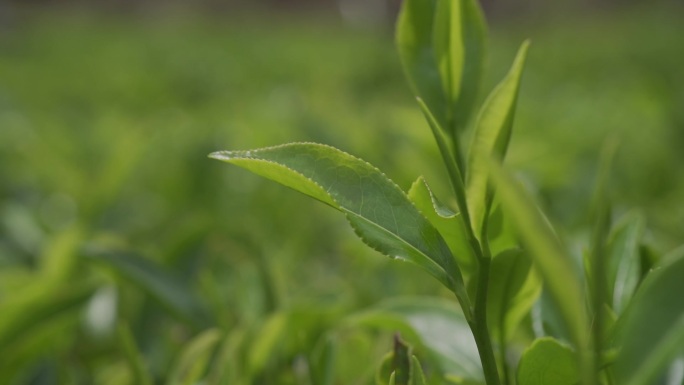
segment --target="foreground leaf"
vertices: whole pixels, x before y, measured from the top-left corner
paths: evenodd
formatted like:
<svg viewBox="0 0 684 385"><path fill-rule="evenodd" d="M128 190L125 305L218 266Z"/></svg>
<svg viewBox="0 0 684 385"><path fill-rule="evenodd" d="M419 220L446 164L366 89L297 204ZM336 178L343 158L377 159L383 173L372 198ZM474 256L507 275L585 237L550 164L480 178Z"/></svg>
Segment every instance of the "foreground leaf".
<svg viewBox="0 0 684 385"><path fill-rule="evenodd" d="M467 175L467 185L468 205L471 216L472 226L479 238L482 234L482 228L485 217L489 215L493 194L488 184L487 162L493 157L498 160L502 160L506 154L511 135L519 87L529 43L525 41L520 48L512 66L507 75L492 92L486 100L477 118L474 135L470 150Z"/></svg>
<svg viewBox="0 0 684 385"><path fill-rule="evenodd" d="M563 345L552 338L547 337L538 339L524 352L519 364L517 372L517 377L518 385L572 385L577 384L579 378L577 364L574 353L570 348Z"/></svg>
<svg viewBox="0 0 684 385"><path fill-rule="evenodd" d="M684 249L680 249L676 254L666 256L661 264L648 274L618 324L619 330L621 349L615 365L616 378L620 384L637 385L652 384L662 375L668 364L684 351L684 275Z"/></svg>
<svg viewBox="0 0 684 385"><path fill-rule="evenodd" d="M442 236L415 207L403 191L380 171L364 161L332 147L313 143L295 143L249 151L228 151L212 153L210 157L237 165L317 199L344 213L357 234L365 243L383 254L411 262L421 267L454 292L460 300L467 298L460 270Z"/></svg>
<svg viewBox="0 0 684 385"><path fill-rule="evenodd" d="M444 375L456 379L476 382L483 381L483 375L476 344L469 327L462 312L450 302L431 298L408 298L386 302L373 309L350 317L343 325L348 326L363 326L398 332L408 341L426 351Z"/></svg>
<svg viewBox="0 0 684 385"><path fill-rule="evenodd" d="M590 345L588 329L588 323L583 300L583 291L570 258L564 251L549 224L538 209L519 184L495 162L490 162L489 166L493 182L497 189L497 193L505 211L516 226L537 271L540 275L562 317L564 325L570 334L572 340L582 355L582 365L583 375L588 376L593 372L591 358L586 352Z"/></svg>

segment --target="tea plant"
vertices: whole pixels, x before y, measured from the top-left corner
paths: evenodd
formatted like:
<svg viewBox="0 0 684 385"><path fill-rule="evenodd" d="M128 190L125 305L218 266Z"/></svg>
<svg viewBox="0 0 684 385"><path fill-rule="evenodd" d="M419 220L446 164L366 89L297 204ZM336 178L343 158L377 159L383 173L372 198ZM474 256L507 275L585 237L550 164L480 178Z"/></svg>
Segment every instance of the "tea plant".
<svg viewBox="0 0 684 385"><path fill-rule="evenodd" d="M212 158L232 163L312 197L343 213L357 235L370 247L389 257L414 263L455 294L462 312L461 316L469 328L479 356L479 368L474 372L463 369L428 377L431 382L506 384L651 384L660 381L682 381L676 365L666 370L684 350L684 248L656 261L644 257L641 248L643 220L632 213L613 225L607 183L612 147L608 146L604 153L593 210L594 227L589 248L582 263L575 261L562 245L549 222L515 178L501 166L511 136L519 87L529 43L523 42L507 75L477 109L479 87L484 70L486 29L481 10L475 0L405 0L399 17L396 39L405 73L438 147L453 190L456 207L444 206L421 177L405 193L378 169L356 157L329 146L312 143L295 143L247 151L224 151L211 154ZM403 385L428 383L410 349L397 337L393 354L382 364L378 382ZM533 319L536 337L516 360L513 338L525 319ZM469 153L465 153L464 137L472 129Z"/></svg>

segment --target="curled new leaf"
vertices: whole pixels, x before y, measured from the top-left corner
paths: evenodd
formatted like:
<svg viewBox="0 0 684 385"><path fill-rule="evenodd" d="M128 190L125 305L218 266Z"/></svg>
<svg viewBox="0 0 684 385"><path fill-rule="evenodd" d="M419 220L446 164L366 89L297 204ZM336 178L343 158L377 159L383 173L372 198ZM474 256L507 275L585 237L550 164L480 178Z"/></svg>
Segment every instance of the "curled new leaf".
<svg viewBox="0 0 684 385"><path fill-rule="evenodd" d="M485 217L488 215L492 199L492 193L488 185L487 162L493 157L497 159L503 159L506 153L511 134L519 86L529 43L525 41L520 48L513 64L507 75L492 92L483 105L476 122L474 136L470 150L467 177L467 183L468 205L473 228L478 236L480 236Z"/></svg>

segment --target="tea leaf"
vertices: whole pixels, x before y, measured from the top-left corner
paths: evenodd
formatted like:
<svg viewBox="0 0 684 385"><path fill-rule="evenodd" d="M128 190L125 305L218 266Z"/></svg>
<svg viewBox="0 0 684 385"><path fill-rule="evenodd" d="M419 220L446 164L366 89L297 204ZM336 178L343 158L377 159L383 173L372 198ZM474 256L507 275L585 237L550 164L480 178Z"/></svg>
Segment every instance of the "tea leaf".
<svg viewBox="0 0 684 385"><path fill-rule="evenodd" d="M462 221L453 211L439 202L430 189L423 177L419 177L412 185L408 192L408 196L418 209L442 235L456 259L459 266L466 276L466 277L474 272L477 265L477 261L467 241L467 234Z"/></svg>
<svg viewBox="0 0 684 385"><path fill-rule="evenodd" d="M436 0L405 0L398 17L395 40L403 68L414 94L424 100L437 115L439 121L445 128L447 122L446 113L448 104L442 83L433 45L433 29L436 7Z"/></svg>
<svg viewBox="0 0 684 385"><path fill-rule="evenodd" d="M519 385L573 385L578 383L579 377L577 364L574 353L570 348L549 337L545 337L536 340L523 354L520 360L517 372L517 380Z"/></svg>
<svg viewBox="0 0 684 385"><path fill-rule="evenodd" d="M411 358L411 385L428 385L421 365L419 361L414 354Z"/></svg>
<svg viewBox="0 0 684 385"><path fill-rule="evenodd" d="M480 111L476 122L474 135L470 150L467 175L467 186L468 206L474 231L480 238L484 220L490 210L493 193L488 183L487 163L492 157L497 160L503 160L510 140L519 87L529 44L526 40L521 46L511 68L506 76L492 92L484 103Z"/></svg>
<svg viewBox="0 0 684 385"><path fill-rule="evenodd" d="M321 201L343 212L359 237L367 244L383 254L411 262L421 267L454 292L460 300L467 300L460 270L442 236L415 207L403 191L380 171L364 161L332 147L313 143L295 143L249 151L227 151L210 154L212 158L235 164Z"/></svg>
<svg viewBox="0 0 684 385"><path fill-rule="evenodd" d="M488 322L493 341L505 342L511 338L516 328L530 310L541 293L542 285L541 280L532 268L531 261L527 258L522 250L512 249L503 252L494 257L491 264L488 294Z"/></svg>
<svg viewBox="0 0 684 385"><path fill-rule="evenodd" d="M433 41L438 67L448 104L447 113L448 124L444 126L452 135L456 135L456 130L465 128L473 110L484 69L486 25L477 1L471 0L437 0L436 13L434 18Z"/></svg>
<svg viewBox="0 0 684 385"><path fill-rule="evenodd" d="M680 249L674 254L664 257L663 262L647 275L618 324L621 348L615 364L616 379L619 384L644 385L654 383L664 371L670 362L683 352L684 340L684 283L684 249Z"/></svg>

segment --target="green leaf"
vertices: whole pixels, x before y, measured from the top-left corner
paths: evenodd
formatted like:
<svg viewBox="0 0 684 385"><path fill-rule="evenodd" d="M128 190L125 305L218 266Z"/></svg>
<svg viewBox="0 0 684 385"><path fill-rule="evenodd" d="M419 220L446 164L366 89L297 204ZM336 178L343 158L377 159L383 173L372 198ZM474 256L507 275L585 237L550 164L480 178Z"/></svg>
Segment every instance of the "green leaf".
<svg viewBox="0 0 684 385"><path fill-rule="evenodd" d="M457 379L475 381L483 381L483 375L478 352L476 344L467 322L461 310L448 301L432 298L423 298L419 297L388 301L379 305L370 310L351 316L342 325L346 327L361 326L381 329L401 333L402 337L411 343L427 352L432 360L443 374Z"/></svg>
<svg viewBox="0 0 684 385"><path fill-rule="evenodd" d="M190 322L197 326L203 325L206 321L206 315L202 304L186 285L161 267L149 260L129 252L103 250L93 247L89 247L84 251L84 255L91 260L101 263L114 270L117 275L139 287L162 304L174 314L185 320Z"/></svg>
<svg viewBox="0 0 684 385"><path fill-rule="evenodd" d="M541 280L532 268L531 261L527 258L522 250L512 249L503 252L494 257L491 264L489 281L487 310L489 329L493 340L498 341L503 345L512 337L516 328L532 307L541 293L542 285Z"/></svg>
<svg viewBox="0 0 684 385"><path fill-rule="evenodd" d="M612 307L618 315L622 313L636 290L641 278L640 249L641 240L645 227L645 219L640 213L630 212L620 219L613 229L608 242L609 261L608 284L612 301Z"/></svg>
<svg viewBox="0 0 684 385"><path fill-rule="evenodd" d="M684 351L684 279L684 249L680 249L671 255L664 257L663 262L647 275L625 312L618 322L620 351L615 364L615 371L617 383L631 385L639 385L652 384L662 375L668 364Z"/></svg>
<svg viewBox="0 0 684 385"><path fill-rule="evenodd" d="M189 342L174 365L168 381L168 385L190 385L197 384L204 376L212 355L218 344L223 339L223 334L220 330L214 329L210 329L201 333Z"/></svg>
<svg viewBox="0 0 684 385"><path fill-rule="evenodd" d="M144 385L152 385L152 380L141 354L136 344L130 329L127 325L121 324L117 329L118 342L119 342L126 358L132 377L133 383Z"/></svg>
<svg viewBox="0 0 684 385"><path fill-rule="evenodd" d="M571 259L563 250L555 234L547 220L517 182L496 163L492 161L489 165L491 177L497 189L497 193L505 211L516 226L538 273L542 278L545 285L559 310L565 325L570 334L573 341L581 351L589 346L588 324L583 299L583 291Z"/></svg>
<svg viewBox="0 0 684 385"><path fill-rule="evenodd" d="M574 352L570 348L563 345L552 338L547 337L536 340L523 354L520 360L517 372L517 377L518 385L573 385L578 383L579 377L577 363Z"/></svg>
<svg viewBox="0 0 684 385"><path fill-rule="evenodd" d="M446 116L448 103L445 95L433 45L433 29L436 7L436 0L404 0L398 19L395 39L403 68L413 92L417 96L423 99L430 109L436 112L437 118L443 127L447 127L447 120Z"/></svg>
<svg viewBox="0 0 684 385"><path fill-rule="evenodd" d="M483 16L477 1L473 0L437 0L437 7L434 19L433 36L433 44L438 67L448 104L447 117L449 131L455 136L455 130L464 128L474 109L475 102L484 70L485 44L486 27Z"/></svg>
<svg viewBox="0 0 684 385"><path fill-rule="evenodd" d="M474 231L478 237L482 236L482 229L485 218L489 213L493 197L493 192L488 183L487 163L493 158L502 161L506 154L511 135L519 87L529 44L526 40L521 46L511 68L508 73L487 98L480 111L476 122L473 140L470 149L467 176L467 186L468 206Z"/></svg>
<svg viewBox="0 0 684 385"><path fill-rule="evenodd" d="M368 245L386 255L411 262L421 267L454 292L461 301L467 300L460 269L441 235L415 207L401 189L376 168L364 161L332 147L313 143L295 143L249 151L228 151L212 153L210 157L237 165L317 199L343 212L359 237Z"/></svg>
<svg viewBox="0 0 684 385"><path fill-rule="evenodd" d="M421 365L419 361L414 354L411 358L411 385L428 385Z"/></svg>
<svg viewBox="0 0 684 385"><path fill-rule="evenodd" d="M419 177L412 185L408 193L409 198L419 210L441 234L455 257L459 266L466 276L466 277L475 271L477 264L477 260L470 247L467 240L467 234L462 220L458 217L459 215L439 202L430 189L423 177Z"/></svg>

